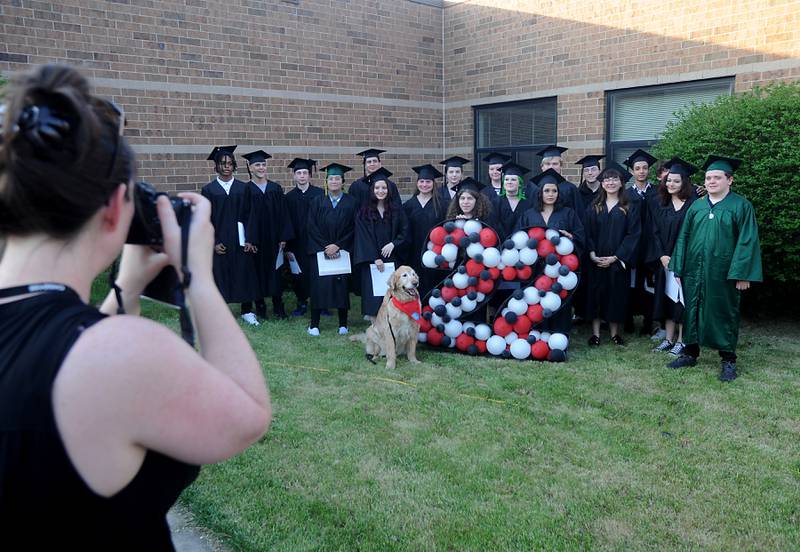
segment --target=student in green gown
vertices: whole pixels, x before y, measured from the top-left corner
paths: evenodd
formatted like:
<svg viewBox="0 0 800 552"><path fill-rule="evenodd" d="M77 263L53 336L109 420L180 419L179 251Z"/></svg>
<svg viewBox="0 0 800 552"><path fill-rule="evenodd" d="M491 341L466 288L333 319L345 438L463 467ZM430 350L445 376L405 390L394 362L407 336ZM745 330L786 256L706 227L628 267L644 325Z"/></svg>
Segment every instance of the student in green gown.
<svg viewBox="0 0 800 552"><path fill-rule="evenodd" d="M737 377L735 348L737 344L740 319L740 293L750 288L750 283L762 281L761 257L755 213L752 204L742 196L732 191L733 173L740 164L740 160L711 155L704 165L707 196L694 202L688 210L676 243L669 267L682 284L685 301L684 324L684 354L667 365L672 368L695 366L702 345L718 349L721 359L720 381L731 381Z"/></svg>

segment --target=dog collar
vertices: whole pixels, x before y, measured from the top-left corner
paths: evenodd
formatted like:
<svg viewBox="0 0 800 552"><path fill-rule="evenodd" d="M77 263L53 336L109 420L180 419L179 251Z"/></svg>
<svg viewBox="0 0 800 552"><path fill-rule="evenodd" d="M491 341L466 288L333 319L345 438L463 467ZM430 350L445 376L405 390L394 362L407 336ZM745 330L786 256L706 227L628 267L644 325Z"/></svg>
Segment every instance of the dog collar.
<svg viewBox="0 0 800 552"><path fill-rule="evenodd" d="M403 302L399 301L396 297L392 297L392 302L394 306L403 312L418 324L421 324L421 304L419 298L413 299Z"/></svg>

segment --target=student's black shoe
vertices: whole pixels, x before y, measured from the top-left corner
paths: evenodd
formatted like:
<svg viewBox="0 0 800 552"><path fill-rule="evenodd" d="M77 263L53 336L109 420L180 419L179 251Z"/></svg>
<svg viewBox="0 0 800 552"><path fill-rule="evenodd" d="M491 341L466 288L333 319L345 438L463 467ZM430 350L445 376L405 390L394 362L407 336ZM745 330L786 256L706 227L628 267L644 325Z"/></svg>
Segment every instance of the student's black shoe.
<svg viewBox="0 0 800 552"><path fill-rule="evenodd" d="M295 317L300 317L305 315L307 311L307 304L304 303L297 306L297 308L291 312L291 315Z"/></svg>
<svg viewBox="0 0 800 552"><path fill-rule="evenodd" d="M676 359L667 364L667 367L672 368L679 368L695 366L697 363L697 359L689 355L683 354Z"/></svg>
<svg viewBox="0 0 800 552"><path fill-rule="evenodd" d="M620 346L624 346L625 344L625 340L618 334L611 337L611 341L616 345Z"/></svg>
<svg viewBox="0 0 800 552"><path fill-rule="evenodd" d="M735 380L737 376L736 362L727 361L723 360L721 363L721 369L719 377L720 381L725 382L729 382Z"/></svg>
<svg viewBox="0 0 800 552"><path fill-rule="evenodd" d="M266 310L262 310L258 309L256 311L256 317L262 320L267 320L268 316Z"/></svg>
<svg viewBox="0 0 800 552"><path fill-rule="evenodd" d="M279 305L281 306L275 307L273 309L273 315L277 318L281 320L285 320L288 319L287 313L286 313L284 308L283 305Z"/></svg>
<svg viewBox="0 0 800 552"><path fill-rule="evenodd" d="M588 343L589 347L596 347L600 345L600 340L599 336L595 335L593 335L589 338Z"/></svg>

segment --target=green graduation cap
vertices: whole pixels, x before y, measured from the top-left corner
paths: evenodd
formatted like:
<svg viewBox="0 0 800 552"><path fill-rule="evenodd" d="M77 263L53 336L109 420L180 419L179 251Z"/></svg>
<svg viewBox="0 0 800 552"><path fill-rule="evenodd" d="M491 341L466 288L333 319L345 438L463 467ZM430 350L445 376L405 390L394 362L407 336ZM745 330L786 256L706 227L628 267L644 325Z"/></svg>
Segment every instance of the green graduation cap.
<svg viewBox="0 0 800 552"><path fill-rule="evenodd" d="M742 161L739 159L715 155L709 155L702 168L706 171L713 170L721 170L729 174L733 174L735 170L739 167Z"/></svg>
<svg viewBox="0 0 800 552"><path fill-rule="evenodd" d="M323 167L319 170L326 172L326 176L344 176L344 174L352 170L352 168L338 163L331 163Z"/></svg>

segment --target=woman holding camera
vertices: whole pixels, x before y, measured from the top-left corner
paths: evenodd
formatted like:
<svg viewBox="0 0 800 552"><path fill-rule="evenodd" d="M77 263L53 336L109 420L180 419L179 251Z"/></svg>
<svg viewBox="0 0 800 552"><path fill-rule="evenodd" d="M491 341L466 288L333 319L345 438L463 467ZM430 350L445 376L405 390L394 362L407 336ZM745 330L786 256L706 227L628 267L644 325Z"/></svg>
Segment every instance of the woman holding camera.
<svg viewBox="0 0 800 552"><path fill-rule="evenodd" d="M123 245L135 210L132 199L134 156L122 133L124 116L115 105L90 94L88 82L74 69L50 64L20 78L8 95L0 156L0 235L6 242L0 265L0 469L0 513L6 542L24 542L33 550L77 545L84 549L110 549L117 543L139 550L172 550L166 513L184 488L196 478L200 464L222 461L242 451L266 431L271 417L270 399L258 361L216 287L212 276L213 232L208 201L197 194L180 194L193 208L188 244L188 267L192 278L185 295L193 310L201 353L196 352L169 329L139 316L138 298L147 283L169 264L180 267L181 232L168 198L158 197L157 208L164 239L162 254L143 246ZM127 315L113 316L119 307L111 294L99 310L87 304L93 280L123 252L116 281Z"/></svg>

